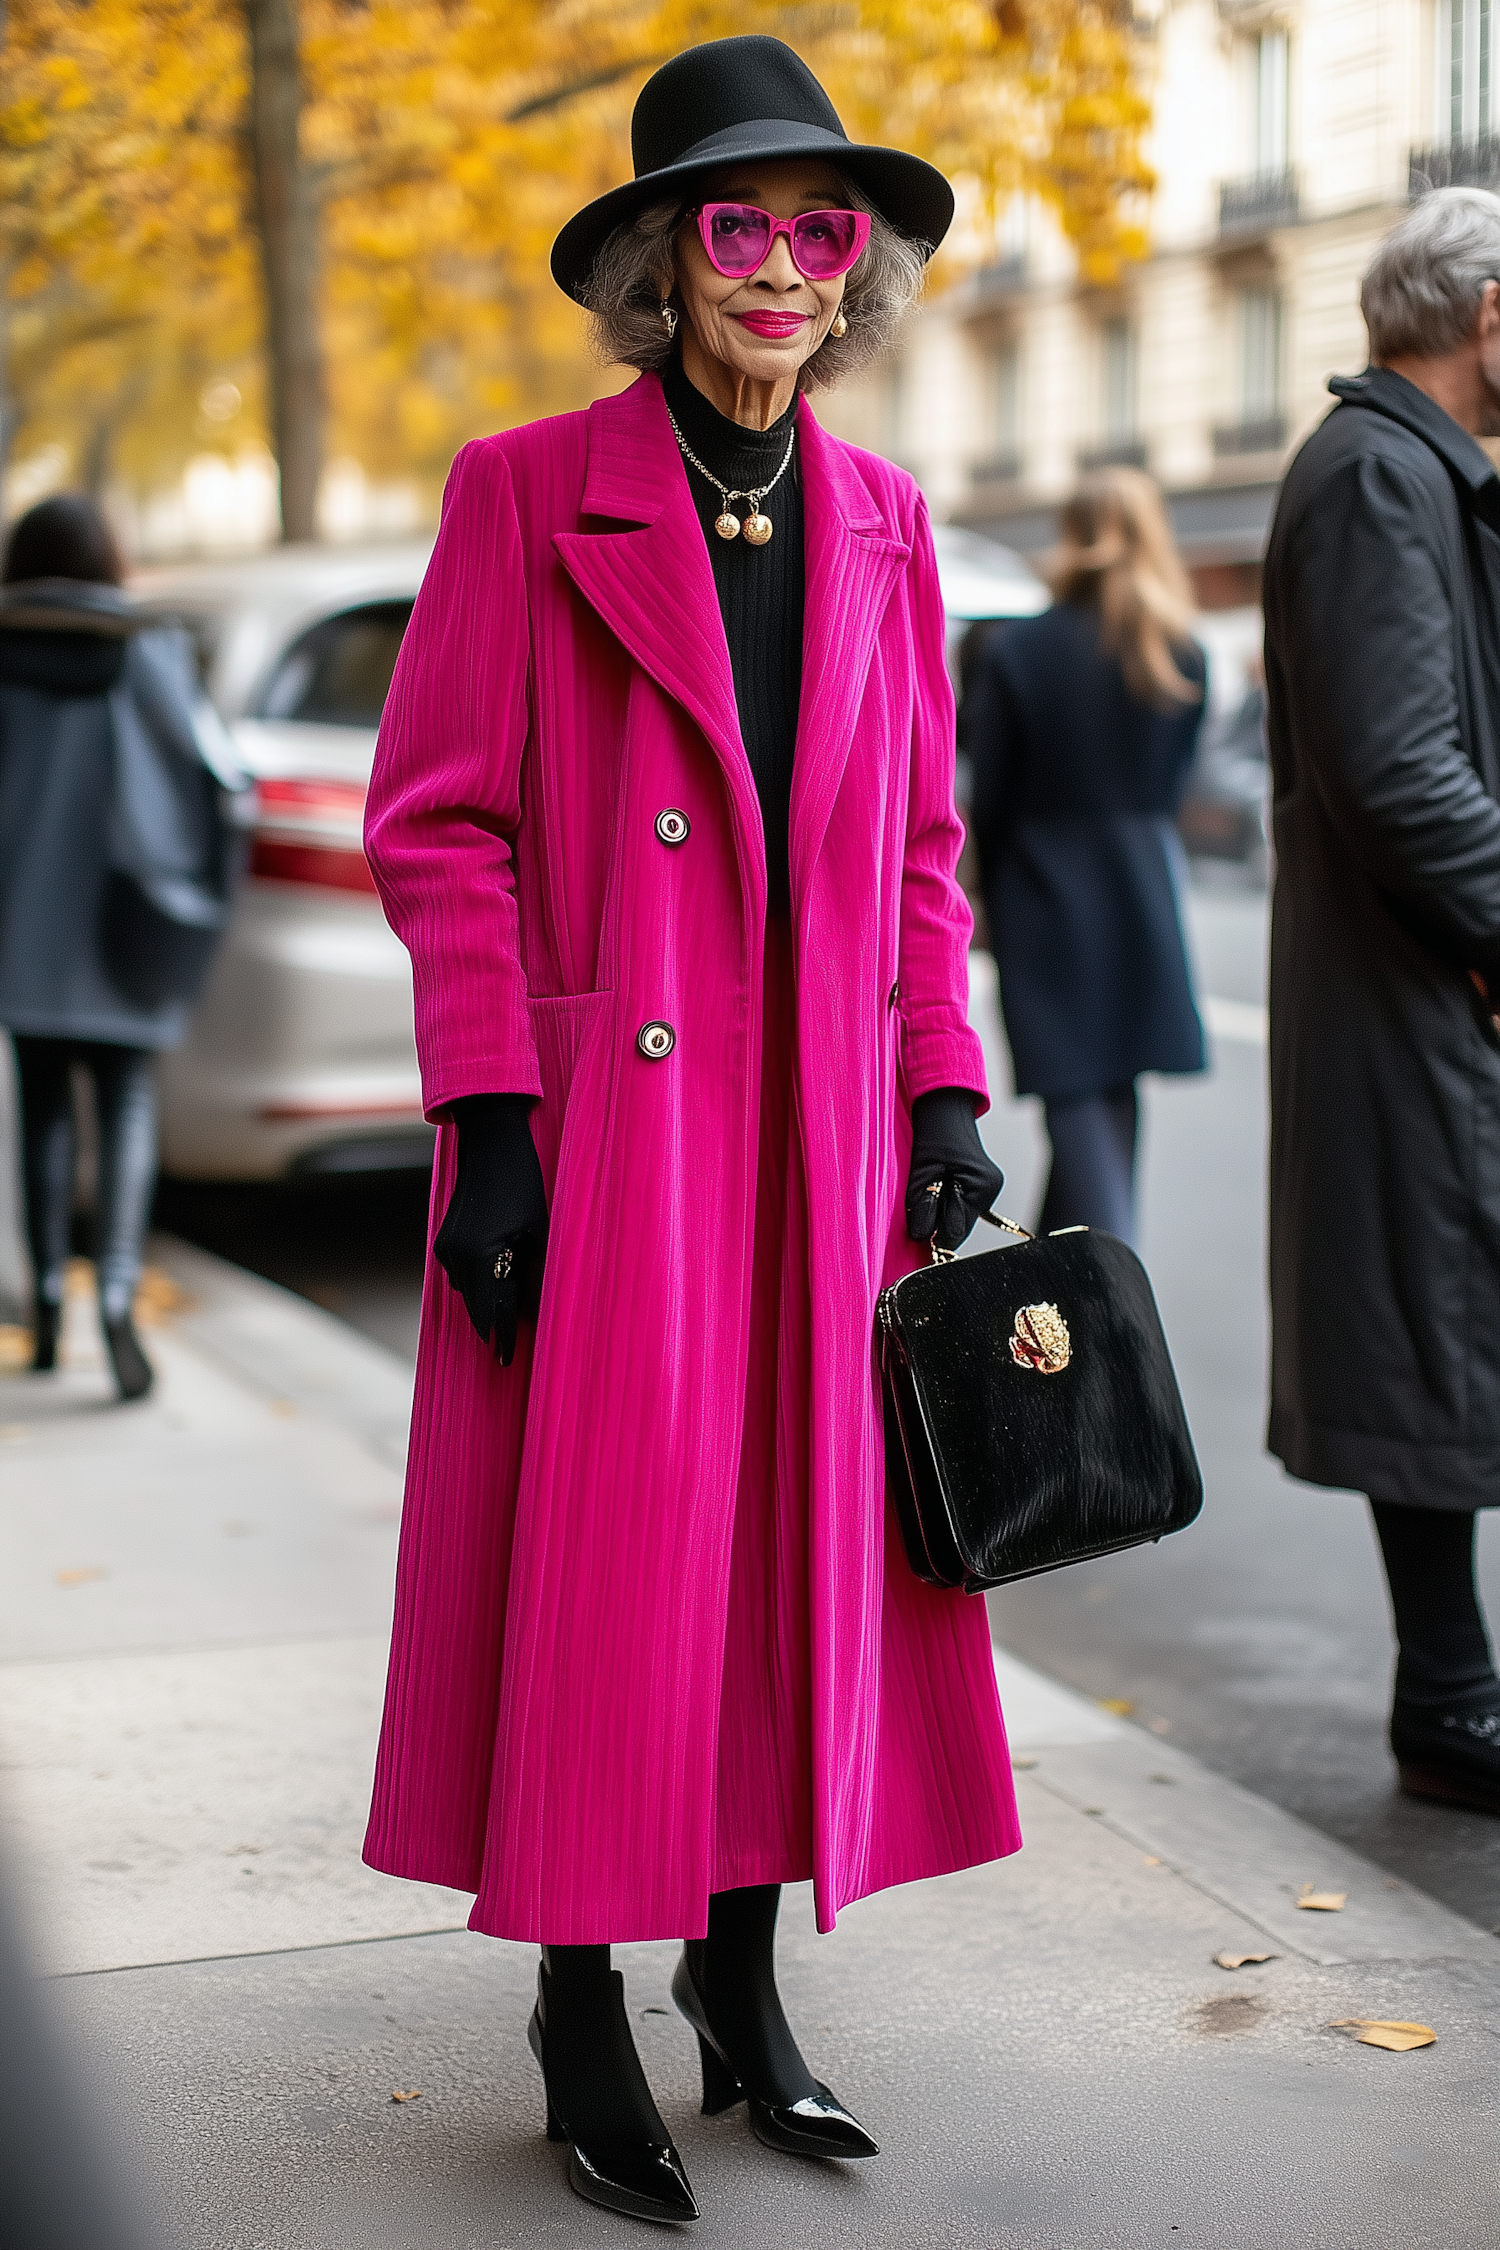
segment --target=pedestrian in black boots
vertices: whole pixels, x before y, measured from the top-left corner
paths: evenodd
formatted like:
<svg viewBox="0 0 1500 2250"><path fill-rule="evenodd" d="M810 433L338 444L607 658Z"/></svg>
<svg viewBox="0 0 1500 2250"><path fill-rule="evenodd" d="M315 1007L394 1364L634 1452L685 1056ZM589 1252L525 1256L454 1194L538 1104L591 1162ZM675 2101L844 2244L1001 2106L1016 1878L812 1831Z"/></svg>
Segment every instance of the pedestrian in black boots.
<svg viewBox="0 0 1500 2250"><path fill-rule="evenodd" d="M34 1273L34 1369L44 1373L56 1366L76 1166L74 1076L91 1084L99 1139L95 1261L103 1338L121 1397L140 1398L154 1380L132 1320L157 1165L156 1055L179 1044L216 948L241 854L228 803L244 782L227 735L200 688L189 636L143 613L121 588L122 561L104 516L85 495L57 495L26 512L10 531L0 589L0 1022L13 1036L17 1066L27 1232Z"/></svg>
<svg viewBox="0 0 1500 2250"><path fill-rule="evenodd" d="M1339 402L1291 465L1278 508L1265 571L1267 689L1276 866L1270 974L1272 1396L1269 1443L1295 1477L1370 1494L1400 1646L1389 1736L1405 1789L1430 1799L1500 1813L1500 1688L1474 1585L1475 1513L1500 1504L1500 478L1477 440L1500 431L1500 198L1456 187L1424 196L1384 241L1362 283L1371 366L1329 385Z"/></svg>

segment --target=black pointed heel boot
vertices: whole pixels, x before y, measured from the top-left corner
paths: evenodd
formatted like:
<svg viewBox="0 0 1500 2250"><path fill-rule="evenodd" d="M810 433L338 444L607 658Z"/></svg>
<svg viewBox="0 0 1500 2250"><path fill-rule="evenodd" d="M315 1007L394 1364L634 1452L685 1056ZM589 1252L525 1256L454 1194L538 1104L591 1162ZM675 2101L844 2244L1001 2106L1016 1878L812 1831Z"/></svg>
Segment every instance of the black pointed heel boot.
<svg viewBox="0 0 1500 2250"><path fill-rule="evenodd" d="M142 1349L131 1319L128 1313L118 1318L103 1317L101 1324L118 1391L122 1400L134 1400L146 1396L153 1386L154 1372Z"/></svg>
<svg viewBox="0 0 1500 2250"><path fill-rule="evenodd" d="M878 2156L879 2146L825 2085L811 2076L782 2020L786 2049L774 2074L763 2057L754 2068L747 2057L734 2062L712 2027L700 1984L704 1944L689 1942L678 1964L670 1987L676 2006L697 2033L703 2076L703 2115L718 2115L745 2099L755 2135L765 2146L794 2155L845 2160Z"/></svg>
<svg viewBox="0 0 1500 2250"><path fill-rule="evenodd" d="M544 1961L538 1971L538 1998L528 2026L528 2041L542 2071L546 2091L548 2139L569 2144L568 2183L582 2199L620 2214L662 2224L693 2222L700 2215L681 2159L657 2110L635 2048L625 2011L622 1975L611 1970L581 2009L572 1997L563 2005Z"/></svg>

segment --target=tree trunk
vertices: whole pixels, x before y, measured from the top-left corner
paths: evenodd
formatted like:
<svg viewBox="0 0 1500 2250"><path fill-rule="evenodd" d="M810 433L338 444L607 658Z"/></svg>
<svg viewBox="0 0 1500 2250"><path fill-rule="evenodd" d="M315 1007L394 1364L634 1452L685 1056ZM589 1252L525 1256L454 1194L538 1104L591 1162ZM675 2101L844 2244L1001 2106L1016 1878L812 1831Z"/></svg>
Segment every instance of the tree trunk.
<svg viewBox="0 0 1500 2250"><path fill-rule="evenodd" d="M298 38L297 0L244 0L251 59L250 133L264 279L272 434L280 472L282 538L289 541L316 537L316 503L323 453L325 398L323 357L318 315L319 215L316 194L302 158L299 129L303 95Z"/></svg>

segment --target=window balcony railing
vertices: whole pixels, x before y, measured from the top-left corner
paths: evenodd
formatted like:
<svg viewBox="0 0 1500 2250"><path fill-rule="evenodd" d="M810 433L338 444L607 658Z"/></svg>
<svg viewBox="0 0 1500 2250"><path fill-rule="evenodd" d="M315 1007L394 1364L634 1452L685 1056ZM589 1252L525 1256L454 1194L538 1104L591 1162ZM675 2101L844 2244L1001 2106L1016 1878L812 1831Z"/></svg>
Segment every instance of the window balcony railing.
<svg viewBox="0 0 1500 2250"><path fill-rule="evenodd" d="M1022 458L1019 448L1011 448L996 453L973 464L970 471L971 481L976 485L985 485L1017 482L1021 476Z"/></svg>
<svg viewBox="0 0 1500 2250"><path fill-rule="evenodd" d="M1490 134L1410 150L1408 163L1409 199L1413 202L1435 189L1457 186L1491 189L1500 188L1500 135Z"/></svg>
<svg viewBox="0 0 1500 2250"><path fill-rule="evenodd" d="M1281 413L1276 413L1246 419L1236 424L1216 426L1211 434L1215 457L1222 459L1248 455L1279 452L1286 443L1286 419Z"/></svg>
<svg viewBox="0 0 1500 2250"><path fill-rule="evenodd" d="M1028 275L1028 264L1025 252L1009 252L983 266L974 273L971 285L978 309L982 309L1014 295L1025 287Z"/></svg>
<svg viewBox="0 0 1500 2250"><path fill-rule="evenodd" d="M1290 169L1260 172L1220 185L1219 232L1221 238L1252 235L1295 224L1299 216L1299 193L1296 173Z"/></svg>
<svg viewBox="0 0 1500 2250"><path fill-rule="evenodd" d="M1112 467L1125 467L1145 469L1148 457L1146 444L1139 440L1119 439L1080 449L1077 454L1077 466L1082 473Z"/></svg>

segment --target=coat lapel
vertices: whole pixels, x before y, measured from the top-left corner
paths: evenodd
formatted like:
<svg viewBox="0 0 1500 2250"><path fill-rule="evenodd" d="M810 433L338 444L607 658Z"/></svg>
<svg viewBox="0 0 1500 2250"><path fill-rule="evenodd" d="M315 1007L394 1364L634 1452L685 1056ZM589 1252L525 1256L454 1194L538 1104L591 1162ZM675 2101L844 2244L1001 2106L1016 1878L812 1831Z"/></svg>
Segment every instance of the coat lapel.
<svg viewBox="0 0 1500 2250"><path fill-rule="evenodd" d="M886 520L844 448L821 430L804 398L799 417L799 455L804 487L806 578L803 673L790 815L790 870L794 903L804 899L849 755L880 621L911 551Z"/></svg>
<svg viewBox="0 0 1500 2250"><path fill-rule="evenodd" d="M712 571L658 379L645 376L623 393L589 409L589 452L582 514L626 529L555 533L554 547L574 583L631 656L699 724L720 762L739 821L764 872L763 827L738 719L730 661ZM881 618L911 551L885 518L842 446L822 431L804 398L799 417L799 462L804 488L806 575L803 676L791 799L790 852L793 898L804 897L848 758Z"/></svg>
<svg viewBox="0 0 1500 2250"><path fill-rule="evenodd" d="M581 593L638 664L687 711L704 733L721 764L739 824L758 855L764 894L764 836L754 784L743 745L728 650L710 563L658 379L646 375L619 396L599 401L589 411L589 447L582 515L609 523L608 530L554 533L554 549Z"/></svg>

